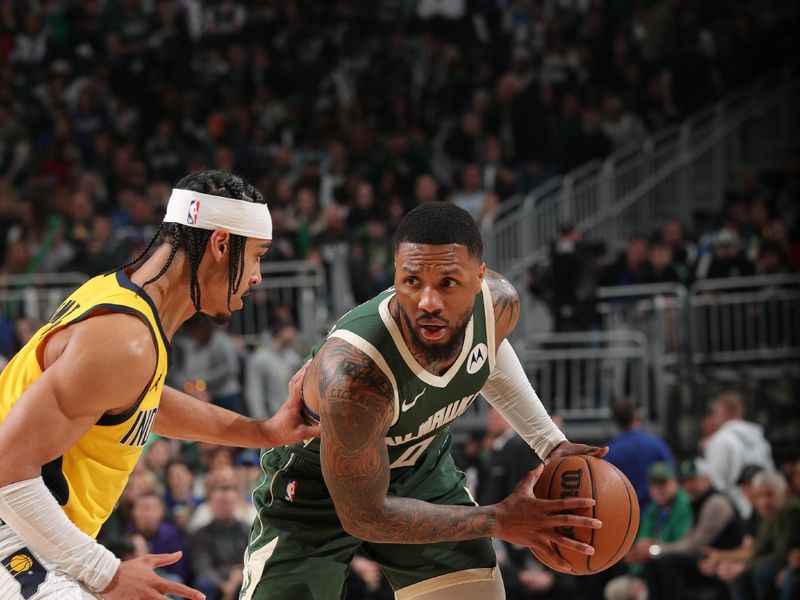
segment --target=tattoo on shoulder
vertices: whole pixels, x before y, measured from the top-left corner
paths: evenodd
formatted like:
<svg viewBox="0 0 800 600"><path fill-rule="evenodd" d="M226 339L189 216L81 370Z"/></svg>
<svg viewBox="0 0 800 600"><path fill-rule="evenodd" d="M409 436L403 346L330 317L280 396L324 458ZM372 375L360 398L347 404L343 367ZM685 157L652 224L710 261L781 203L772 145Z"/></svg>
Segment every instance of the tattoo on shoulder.
<svg viewBox="0 0 800 600"><path fill-rule="evenodd" d="M485 275L487 283L491 292L495 316L495 325L498 333L498 337L505 337L514 329L519 317L519 297L513 285L503 276L493 271L487 270Z"/></svg>
<svg viewBox="0 0 800 600"><path fill-rule="evenodd" d="M318 383L325 415L321 420L324 430L336 444L353 451L359 450L374 438L376 430L381 430L381 437L390 424L393 406L392 401L393 391L390 383L385 375L366 354L348 342L336 339L328 339L320 356Z"/></svg>

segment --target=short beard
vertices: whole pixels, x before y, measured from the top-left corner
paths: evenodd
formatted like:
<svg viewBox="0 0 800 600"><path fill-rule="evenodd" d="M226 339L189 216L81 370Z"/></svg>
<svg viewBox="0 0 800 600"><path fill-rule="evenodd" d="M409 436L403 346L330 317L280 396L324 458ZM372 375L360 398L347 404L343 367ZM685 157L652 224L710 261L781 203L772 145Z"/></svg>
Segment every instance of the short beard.
<svg viewBox="0 0 800 600"><path fill-rule="evenodd" d="M408 314L403 310L402 306L398 303L398 310L410 333L411 337L411 344L416 352L428 363L440 363L455 358L462 347L465 336L465 332L473 312L472 306L460 316L461 320L460 324L456 327L455 332L450 341L445 344L432 344L426 341L419 336Z"/></svg>

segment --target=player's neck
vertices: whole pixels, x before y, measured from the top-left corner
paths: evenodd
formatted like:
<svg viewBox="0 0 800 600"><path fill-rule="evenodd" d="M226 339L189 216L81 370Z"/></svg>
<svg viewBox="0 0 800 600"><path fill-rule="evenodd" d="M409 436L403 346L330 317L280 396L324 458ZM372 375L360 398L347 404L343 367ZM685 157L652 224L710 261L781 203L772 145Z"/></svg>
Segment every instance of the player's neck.
<svg viewBox="0 0 800 600"><path fill-rule="evenodd" d="M152 300L155 306L164 331L170 340L180 326L196 312L190 298L189 289L190 272L184 251L176 253L167 271L153 282L144 286L144 283L152 279L158 275L169 257L170 249L168 245L162 245L130 277L133 282L142 287Z"/></svg>

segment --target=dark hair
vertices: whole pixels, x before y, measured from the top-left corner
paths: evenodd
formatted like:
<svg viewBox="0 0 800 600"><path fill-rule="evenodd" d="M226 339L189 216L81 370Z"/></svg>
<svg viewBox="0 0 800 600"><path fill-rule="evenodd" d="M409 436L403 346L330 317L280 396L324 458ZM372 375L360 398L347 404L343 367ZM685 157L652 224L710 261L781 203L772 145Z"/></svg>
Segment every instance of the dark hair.
<svg viewBox="0 0 800 600"><path fill-rule="evenodd" d="M612 408L612 417L615 423L622 429L628 429L632 426L635 416L635 409L634 405L631 401L626 399L615 403Z"/></svg>
<svg viewBox="0 0 800 600"><path fill-rule="evenodd" d="M470 256L481 259L483 247L480 231L476 222L468 212L454 204L447 202L433 202L418 206L409 212L399 224L394 236L393 249L396 253L401 243L431 244L436 245L457 244L465 246Z"/></svg>
<svg viewBox="0 0 800 600"><path fill-rule="evenodd" d="M195 309L199 312L201 308L201 292L197 272L208 242L213 231L190 227L177 223L162 223L144 251L136 258L118 269L123 269L137 264L145 257L153 246L168 241L171 245L171 252L161 271L142 286L152 283L165 274L179 249L186 253L190 268L190 296ZM266 203L262 195L253 185L236 175L218 170L210 170L191 174L178 181L175 188L262 204ZM233 233L230 238L230 254L228 282L228 307L232 292L238 291L244 268L244 249L247 238Z"/></svg>

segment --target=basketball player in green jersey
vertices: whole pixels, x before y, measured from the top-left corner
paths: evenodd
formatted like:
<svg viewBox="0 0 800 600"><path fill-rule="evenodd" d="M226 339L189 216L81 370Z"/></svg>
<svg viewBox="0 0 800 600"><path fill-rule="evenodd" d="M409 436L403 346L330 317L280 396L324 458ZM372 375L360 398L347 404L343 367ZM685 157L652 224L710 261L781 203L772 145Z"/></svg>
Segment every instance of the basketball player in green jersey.
<svg viewBox="0 0 800 600"><path fill-rule="evenodd" d="M304 383L304 404L310 417L321 422L321 439L263 452L261 462L264 473L253 495L258 511L246 557L242 600L332 600L344 597L348 564L358 548L380 564L400 600L499 600L505 596L490 537L535 548L542 556L568 569L553 545L591 554L594 549L565 535L562 527L600 528L600 521L565 511L583 512L595 502L591 499L541 500L531 490L543 467L531 472L513 493L495 506L478 507L465 487L465 477L451 461L449 423L465 412L480 391L543 459L572 454L605 455L606 449L570 444L545 412L506 337L517 323L519 304L516 292L505 279L489 271L481 261L482 244L478 227L467 212L447 202L416 207L400 224L394 238L395 286L343 316L316 350Z"/></svg>

